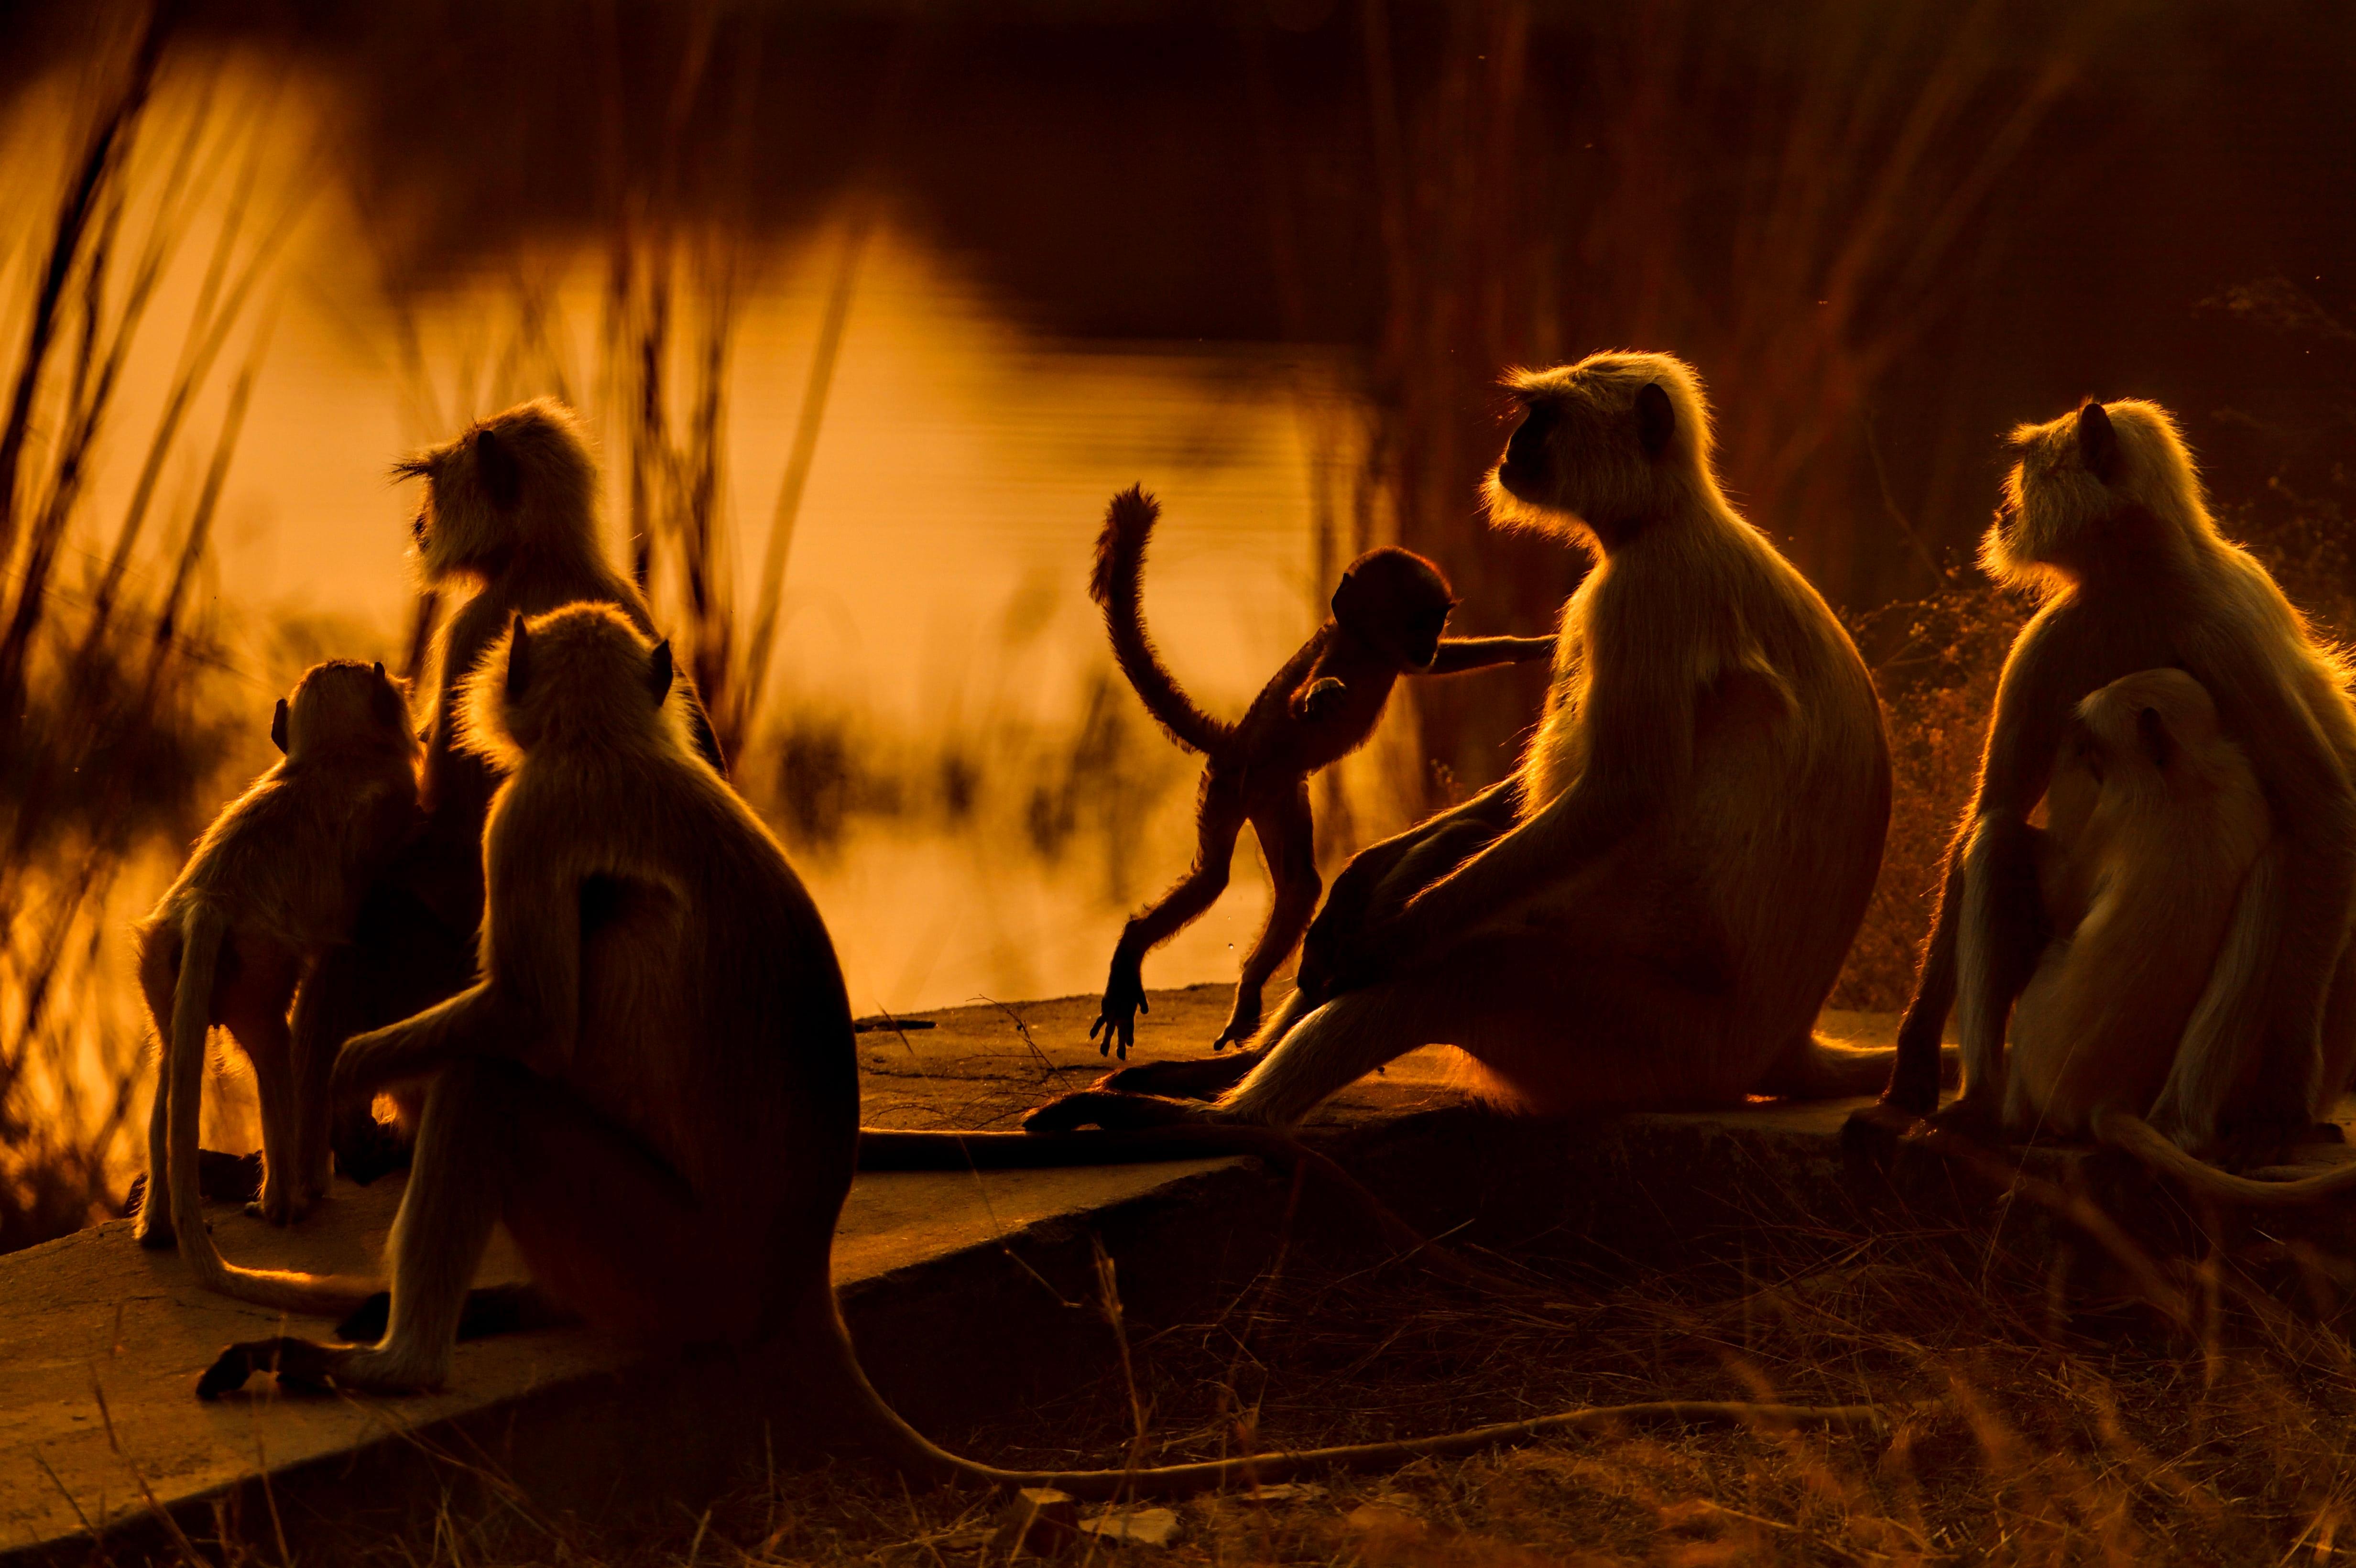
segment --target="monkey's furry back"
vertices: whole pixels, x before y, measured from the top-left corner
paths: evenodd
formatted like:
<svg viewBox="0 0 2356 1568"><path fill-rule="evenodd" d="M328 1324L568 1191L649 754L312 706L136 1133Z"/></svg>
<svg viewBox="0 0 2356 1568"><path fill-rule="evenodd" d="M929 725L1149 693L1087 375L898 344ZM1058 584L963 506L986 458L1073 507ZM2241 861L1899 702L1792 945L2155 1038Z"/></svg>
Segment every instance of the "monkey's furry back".
<svg viewBox="0 0 2356 1568"><path fill-rule="evenodd" d="M1141 611L1141 578L1148 540L1160 514L1159 503L1139 485L1117 494L1109 503L1097 546L1089 584L1089 594L1100 607L1113 651L1120 668L1151 715L1180 744L1206 754L1220 749L1232 736L1232 727L1205 713L1182 691L1144 628Z"/></svg>
<svg viewBox="0 0 2356 1568"><path fill-rule="evenodd" d="M506 688L511 632L493 641L463 688L464 744L510 770L492 803L484 838L489 911L481 939L482 973L498 983L507 942L531 942L536 922L580 922L580 908L530 909L530 901L603 877L634 891L628 912L603 936L584 937L574 1056L565 1075L602 1111L648 1141L691 1183L701 1200L742 1212L755 1228L789 1211L831 1228L827 1195L811 1192L809 1171L838 1172L847 1188L857 1133L858 1088L847 990L825 925L776 838L690 742L684 688L675 681L658 709L645 686L651 644L613 606L577 603L527 622L530 677L519 699Z"/></svg>

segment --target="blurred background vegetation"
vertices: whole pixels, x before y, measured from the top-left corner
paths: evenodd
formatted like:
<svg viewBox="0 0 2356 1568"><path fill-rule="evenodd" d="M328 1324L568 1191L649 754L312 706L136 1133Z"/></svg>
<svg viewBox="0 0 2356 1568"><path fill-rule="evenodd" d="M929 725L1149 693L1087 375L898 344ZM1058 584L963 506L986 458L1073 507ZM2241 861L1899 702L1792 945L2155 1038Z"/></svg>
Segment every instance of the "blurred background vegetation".
<svg viewBox="0 0 2356 1568"><path fill-rule="evenodd" d="M302 508L324 481L311 453L241 443L255 400L317 357L294 328L335 299L405 443L542 391L583 406L605 444L614 530L710 697L745 787L809 869L864 1002L898 1008L1093 984L1119 918L1183 861L1188 769L1119 683L1076 589L1105 482L1244 471L1240 525L1190 539L1173 508L1159 606L1237 603L1181 667L1215 700L1239 701L1312 623L1340 563L1372 543L1398 540L1440 560L1463 598L1460 631L1546 624L1581 569L1562 550L1484 533L1472 497L1499 442L1498 370L1623 345L1674 349L1710 380L1729 488L1851 620L1890 707L1900 789L1884 880L1837 1002L1886 1009L1904 999L1936 855L1968 784L1997 663L2019 614L1967 563L1994 497L1998 433L2094 394L2156 396L2183 415L2226 519L2333 635L2356 625L2345 524L2356 394L2356 206L2349 198L2356 10L2316 0L2230 6L2183 0L1802 0L1782 6L1415 0L541 2L0 4L7 191L0 259L0 1250L84 1223L119 1198L145 1091L123 934L214 806L268 760L256 714L314 657L373 652L423 674L435 606L376 571L354 597L260 595L224 577L222 520L257 485ZM846 537L844 464L887 480L927 433L843 410L863 359L937 319L906 304L947 275L985 324L943 348L970 400L1039 398L959 439L1004 446L1062 500L1041 541L942 491L937 513L825 566L819 531ZM1405 693L1374 752L1320 786L1326 861L1503 773L1533 718L1543 677L1525 670ZM1224 978L1258 915L1246 874L1215 930L1158 965L1158 981ZM952 626L905 584L1031 556ZM263 510L241 527L298 552L340 549L309 517ZM830 688L792 638L824 634L870 674ZM895 650L923 641L958 679L920 690ZM947 965L936 903L980 933ZM1186 617L1162 608L1156 627L1184 654ZM766 323L791 297L790 355ZM370 532L398 545L398 496Z"/></svg>

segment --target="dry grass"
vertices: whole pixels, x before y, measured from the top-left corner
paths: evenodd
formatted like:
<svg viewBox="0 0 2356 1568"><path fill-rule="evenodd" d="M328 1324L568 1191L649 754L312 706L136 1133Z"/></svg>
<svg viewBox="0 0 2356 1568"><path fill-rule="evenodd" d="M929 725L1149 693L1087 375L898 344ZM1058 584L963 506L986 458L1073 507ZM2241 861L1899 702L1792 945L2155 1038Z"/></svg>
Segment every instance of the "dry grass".
<svg viewBox="0 0 2356 1568"><path fill-rule="evenodd" d="M2047 1275L1980 1232L1930 1228L1865 1232L1761 1225L1739 1259L1661 1273L1552 1264L1518 1301L1476 1300L1408 1270L1301 1247L1206 1321L1130 1328L1135 1382L1109 1360L1096 1381L955 1438L969 1451L1012 1464L1121 1463L1143 1414L1147 1462L1231 1451L1242 1423L1266 1445L1371 1440L1655 1394L1880 1403L1893 1416L1887 1435L1639 1429L1370 1475L1332 1475L1278 1502L1212 1498L1181 1505L1185 1538L1167 1552L1099 1546L1071 1560L1186 1563L1992 1563L2326 1561L2348 1529L2356 1485L2356 1372L2340 1302L2347 1272L2316 1260L2288 1274L2222 1257L2163 1264L2201 1305L2180 1330L2094 1296L2066 1321ZM993 1499L969 1490L911 1494L890 1477L843 1465L751 1488L650 1539L604 1540L515 1508L422 1518L408 1539L356 1543L337 1561L433 1563L984 1563L1004 1559L986 1542Z"/></svg>

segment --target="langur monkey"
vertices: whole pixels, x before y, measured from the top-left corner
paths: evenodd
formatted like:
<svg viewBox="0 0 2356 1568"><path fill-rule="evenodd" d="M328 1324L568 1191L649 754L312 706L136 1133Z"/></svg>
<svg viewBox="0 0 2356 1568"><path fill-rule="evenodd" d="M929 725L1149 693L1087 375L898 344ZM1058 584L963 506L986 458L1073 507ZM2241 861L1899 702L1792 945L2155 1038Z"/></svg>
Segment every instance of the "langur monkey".
<svg viewBox="0 0 2356 1568"><path fill-rule="evenodd" d="M2243 993L2243 969L2265 956L2234 916L2273 835L2264 793L2245 756L2223 733L2210 694L2184 671L2159 668L2121 677L2085 699L2055 765L2039 849L2040 887L2052 936L2012 1012L2004 1130L2010 1138L2092 1136L2124 1148L2205 1194L2251 1203L2283 1206L2356 1188L2356 1167L2299 1180L2254 1180L2227 1174L2186 1154L2149 1122L2200 1007Z"/></svg>
<svg viewBox="0 0 2356 1568"><path fill-rule="evenodd" d="M1275 887L1266 926L1244 963L1228 1019L1211 1049L1246 1041L1261 1024L1263 986L1302 938L1321 892L1307 777L1364 745L1382 715L1394 683L1401 675L1440 675L1552 656L1553 637L1447 637L1442 635L1455 601L1440 571L1427 559L1395 546L1368 550L1347 567L1332 598L1332 615L1265 685L1239 721L1228 724L1203 712L1179 687L1146 633L1140 603L1145 551L1161 507L1140 485L1111 499L1098 541L1088 592L1100 607L1118 663L1147 709L1178 744L1204 754L1194 864L1183 878L1123 927L1092 1034L1125 1060L1134 1039L1134 1015L1147 1007L1141 965L1146 955L1202 914L1225 891L1237 837L1248 822L1258 839Z"/></svg>
<svg viewBox="0 0 2356 1568"><path fill-rule="evenodd" d="M1026 1125L1044 1131L1210 1121L1287 1126L1357 1077L1429 1042L1458 1046L1495 1100L1541 1112L1739 1103L1748 1093L1827 1096L1869 1092L1891 1054L1821 1041L1812 1028L1861 919L1878 872L1890 805L1890 763L1877 699L1860 656L1821 597L1730 505L1711 472L1709 423L1698 377L1670 355L1605 352L1568 367L1511 378L1523 414L1487 489L1494 521L1565 539L1601 558L1565 608L1545 716L1515 775L1479 796L1360 855L1344 870L1308 936L1297 993L1260 1033L1268 1054L1212 1106L1089 1090L1044 1105Z"/></svg>
<svg viewBox="0 0 2356 1568"><path fill-rule="evenodd" d="M354 1095L430 1077L409 1183L388 1244L391 1271L388 1326L379 1344L333 1346L284 1338L230 1347L199 1381L198 1394L215 1398L267 1367L286 1381L391 1393L443 1384L471 1281L494 1223L504 1220L539 1288L617 1336L653 1348L722 1344L768 1350L900 1468L929 1477L1065 1488L1087 1494L1191 1489L1323 1464L1391 1462L1451 1443L1465 1447L1596 1419L1592 1412L1447 1438L1130 1471L1023 1474L978 1466L937 1449L891 1413L868 1383L848 1339L830 1279L830 1248L860 1138L854 1039L844 985L825 926L775 838L694 746L669 654L610 605L582 603L516 625L467 681L461 737L506 774L487 817L481 979L419 1017L353 1040L336 1065L337 1092ZM312 1276L304 1310L336 1313L359 1306L375 1283ZM1687 1417L1749 1415L1746 1406L1647 1407ZM1799 1419L1869 1422L1870 1410L1797 1412Z"/></svg>
<svg viewBox="0 0 2356 1568"><path fill-rule="evenodd" d="M417 749L403 696L381 666L336 660L313 667L276 707L270 733L284 757L224 809L197 843L184 869L138 930L141 984L162 1049L150 1124L148 1176L134 1232L143 1246L177 1246L202 1284L265 1305L286 1306L272 1277L224 1264L201 1217L198 1140L203 1063L209 1026L224 1025L252 1062L263 1125L261 1192L248 1211L277 1225L294 1221L327 1189L328 1061L296 1051L286 1018L291 999L327 952L348 937L362 891L418 829Z"/></svg>
<svg viewBox="0 0 2356 1568"><path fill-rule="evenodd" d="M2319 1108L2346 1083L2356 1048L2356 970L2348 942L2356 888L2356 714L2338 656L2319 644L2259 563L2216 531L2187 448L2168 411L2146 400L2118 400L2011 432L2017 460L1980 556L1991 576L2042 600L2007 656L1975 798L1954 840L1916 993L1902 1022L1884 1114L1930 1115L1937 1101L1933 1060L1950 1008L1955 1010L1964 1071L1964 1093L1938 1119L1951 1129L1986 1137L1999 1130L2009 1094L2003 1046L2012 1006L2036 970L2048 936L2030 812L2047 793L2080 702L2134 671L2179 668L2208 693L2222 730L2258 781L2273 832L2235 902L2225 944L2239 958L2215 965L2149 1113L2161 1142L2234 1166L2265 1164L2311 1133Z"/></svg>
<svg viewBox="0 0 2356 1568"><path fill-rule="evenodd" d="M395 477L423 479L425 491L412 525L418 570L424 582L444 590L465 584L474 592L448 618L439 638L439 677L428 727L423 789L428 828L369 893L352 945L334 955L307 992L294 1023L299 1039L329 1055L351 1035L410 1015L454 993L470 979L483 895L480 841L497 763L457 742L460 685L516 613L537 614L576 601L611 603L651 638L653 617L640 591L608 561L597 528L599 470L584 432L570 409L542 398L494 414L452 440L395 464ZM337 1149L349 1172L364 1179L402 1157L383 1146L365 1106L354 1106L337 1118ZM683 693L696 745L716 767L725 769L708 718L691 687Z"/></svg>

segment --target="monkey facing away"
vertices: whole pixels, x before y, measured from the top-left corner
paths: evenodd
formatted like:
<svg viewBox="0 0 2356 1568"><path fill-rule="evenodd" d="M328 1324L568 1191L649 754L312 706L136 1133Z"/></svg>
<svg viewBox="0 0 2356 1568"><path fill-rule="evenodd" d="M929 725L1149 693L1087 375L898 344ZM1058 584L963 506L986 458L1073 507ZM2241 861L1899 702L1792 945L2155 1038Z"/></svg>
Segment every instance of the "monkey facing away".
<svg viewBox="0 0 2356 1568"><path fill-rule="evenodd" d="M2000 1127L2008 1093L2003 1043L2014 1002L2035 974L2047 935L2030 813L2051 784L2080 702L2090 693L2136 671L2179 668L2208 693L2222 731L2254 773L2273 830L2235 904L2226 946L2243 958L2217 965L2149 1112L2163 1142L2236 1166L2265 1163L2310 1134L2319 1107L2346 1083L2356 1049L2356 965L2348 944L2356 890L2356 719L2339 659L2317 641L2260 564L2215 531L2188 449L2165 409L2123 399L2016 431L2004 504L1982 544L1982 562L1997 581L2033 591L2043 603L2015 641L2002 673L1976 797L1955 837L1915 996L1901 1024L1886 1111L1927 1115L1937 1104L1933 1062L1949 1008L1955 1010L1964 1069L1964 1093L1939 1118L1944 1125L1986 1137Z"/></svg>
<svg viewBox="0 0 2356 1568"><path fill-rule="evenodd" d="M1145 551L1161 507L1140 485L1112 498L1098 541L1088 591L1101 609L1118 663L1148 709L1176 741L1204 755L1194 864L1181 880L1126 924L1114 953L1099 1016L1089 1032L1125 1059L1134 1040L1134 1015L1147 1007L1141 966L1146 955L1202 914L1225 891L1237 837L1248 822L1259 841L1275 887L1266 926L1244 963L1229 1018L1213 1050L1248 1040L1260 1023L1262 987L1300 941L1321 895L1307 777L1364 745L1380 719L1394 683L1401 675L1440 675L1552 656L1553 637L1450 638L1442 635L1455 600L1436 565L1397 546L1371 549L1347 567L1332 598L1332 615L1265 685L1239 721L1229 724L1202 712L1179 687L1146 633L1140 605Z"/></svg>
<svg viewBox="0 0 2356 1568"><path fill-rule="evenodd" d="M1512 380L1525 411L1488 487L1494 519L1583 543L1601 557L1565 610L1544 719L1513 778L1355 859L1308 934L1298 990L1260 1034L1268 1054L1212 1107L1089 1090L1043 1106L1027 1125L1043 1131L1209 1120L1288 1125L1360 1075L1428 1042L1457 1045L1497 1099L1543 1111L1731 1103L1754 1093L1822 1097L1870 1091L1890 1057L1818 1040L1812 1027L1863 914L1879 867L1890 803L1890 768L1879 709L1863 661L1821 597L1727 501L1710 468L1710 431L1698 378L1665 354L1609 353Z"/></svg>
<svg viewBox="0 0 2356 1568"><path fill-rule="evenodd" d="M199 1102L208 1029L223 1024L253 1063L263 1130L262 1183L251 1211L276 1224L291 1223L327 1190L329 1059L303 1055L289 1034L288 1004L327 952L348 938L362 891L418 829L417 748L403 698L382 667L337 660L314 667L277 705L271 732L284 758L222 811L196 845L184 869L139 929L140 980L162 1049L150 1125L148 1177L134 1233L145 1246L177 1246L205 1285L269 1305L281 1305L271 1276L224 1264L201 1218L198 1156Z"/></svg>
<svg viewBox="0 0 2356 1568"><path fill-rule="evenodd" d="M294 1023L298 1038L330 1055L349 1036L410 1015L457 991L472 976L482 897L480 840L497 764L456 742L458 696L463 681L516 613L538 614L577 601L612 603L648 637L656 635L650 611L634 582L609 562L597 527L599 470L585 434L569 408L542 398L504 410L445 443L397 463L394 475L423 479L425 491L411 528L423 581L438 588L472 587L442 628L423 784L426 832L370 891L351 944L332 956L306 992ZM366 1106L355 1106L338 1117L337 1149L354 1174L364 1176L400 1158L380 1147ZM691 688L685 695L696 743L715 767L724 768L708 718Z"/></svg>
<svg viewBox="0 0 2356 1568"><path fill-rule="evenodd" d="M725 1345L789 1362L800 1385L901 1468L928 1477L1064 1487L1082 1493L1188 1489L1322 1464L1385 1461L1600 1420L1591 1411L1438 1439L1136 1471L1011 1473L969 1463L935 1447L888 1410L865 1380L842 1324L830 1278L830 1250L859 1140L855 1041L844 985L825 926L773 836L691 743L688 704L673 684L668 645L653 645L614 607L584 603L518 624L469 680L462 734L507 774L488 815L481 979L418 1017L352 1040L336 1065L336 1086L348 1096L430 1079L409 1182L389 1242L391 1299L380 1343L335 1346L284 1338L230 1347L198 1385L215 1398L266 1368L288 1381L383 1392L433 1388L445 1381L474 1271L495 1222L505 1221L539 1289L619 1337L652 1349ZM311 1275L305 1310L337 1313L359 1306L376 1282ZM1634 1410L1686 1419L1755 1415L1757 1407L1690 1404ZM1783 1419L1869 1422L1870 1410L1776 1411Z"/></svg>

